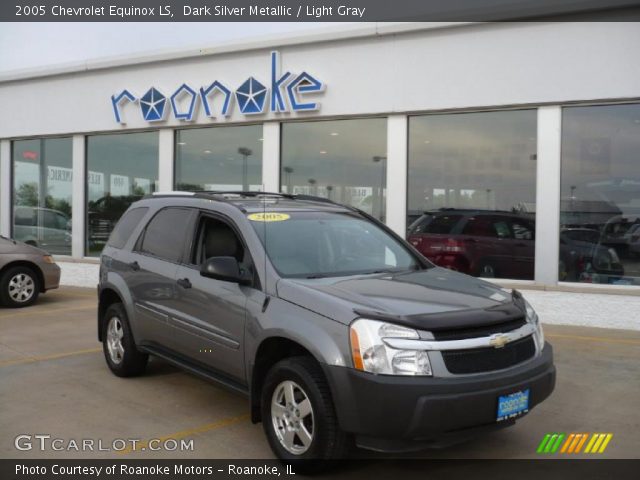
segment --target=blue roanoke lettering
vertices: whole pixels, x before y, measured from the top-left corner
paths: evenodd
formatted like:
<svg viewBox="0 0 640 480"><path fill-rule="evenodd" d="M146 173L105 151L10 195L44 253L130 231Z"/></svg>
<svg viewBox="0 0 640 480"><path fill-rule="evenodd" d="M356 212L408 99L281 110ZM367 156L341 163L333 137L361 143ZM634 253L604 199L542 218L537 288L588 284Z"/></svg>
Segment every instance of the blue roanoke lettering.
<svg viewBox="0 0 640 480"><path fill-rule="evenodd" d="M280 74L280 52L272 51L270 58L270 88L265 87L253 77L249 77L233 91L221 82L217 80L206 86L195 89L185 83L178 87L167 100L156 88L149 89L142 97L138 97L126 89L111 96L111 105L116 122L126 124L121 111L127 103L137 103L145 120L151 122L163 121L165 117L164 112L166 103L170 103L173 117L178 120L191 121L195 119L198 103L202 105L205 115L210 118L215 118L214 100L221 99L223 104L219 110L222 116L226 117L231 114L233 99L236 98L239 112L245 115L254 115L266 112L266 98L270 93L269 112L281 113L315 111L319 109L319 103L306 101L302 98L307 94L317 94L324 91L325 84L304 70L297 76L288 71ZM189 97L188 105L183 101L180 105L180 98Z"/></svg>
<svg viewBox="0 0 640 480"><path fill-rule="evenodd" d="M286 106L284 97L282 94L281 87L286 84L287 79L292 75L288 71L278 78L279 72L279 53L274 50L271 54L271 101L270 108L272 112L286 112Z"/></svg>

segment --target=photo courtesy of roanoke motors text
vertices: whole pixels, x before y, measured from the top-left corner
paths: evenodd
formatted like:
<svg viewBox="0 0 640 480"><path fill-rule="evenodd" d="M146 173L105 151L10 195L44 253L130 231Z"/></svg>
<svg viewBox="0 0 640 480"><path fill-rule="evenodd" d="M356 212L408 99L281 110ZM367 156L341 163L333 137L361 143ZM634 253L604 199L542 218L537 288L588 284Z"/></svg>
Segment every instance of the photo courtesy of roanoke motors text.
<svg viewBox="0 0 640 480"><path fill-rule="evenodd" d="M218 0L32 0L0 3L0 245L0 476L1 480L215 478L387 478L573 480L636 479L640 468L640 67L640 0Z"/></svg>

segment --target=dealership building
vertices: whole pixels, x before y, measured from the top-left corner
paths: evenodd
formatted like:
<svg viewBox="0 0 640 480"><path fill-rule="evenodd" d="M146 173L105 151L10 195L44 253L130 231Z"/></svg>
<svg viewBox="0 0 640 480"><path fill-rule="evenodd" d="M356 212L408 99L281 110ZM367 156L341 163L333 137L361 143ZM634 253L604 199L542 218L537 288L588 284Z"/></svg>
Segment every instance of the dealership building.
<svg viewBox="0 0 640 480"><path fill-rule="evenodd" d="M389 23L334 27L313 33L272 36L200 49L102 60L0 75L0 233L50 250L65 268L93 268L114 224L131 203L149 192L177 190L259 190L316 195L357 207L375 216L404 237L412 223L411 240L426 255L445 266L523 286L597 293L640 293L640 29L639 23Z"/></svg>

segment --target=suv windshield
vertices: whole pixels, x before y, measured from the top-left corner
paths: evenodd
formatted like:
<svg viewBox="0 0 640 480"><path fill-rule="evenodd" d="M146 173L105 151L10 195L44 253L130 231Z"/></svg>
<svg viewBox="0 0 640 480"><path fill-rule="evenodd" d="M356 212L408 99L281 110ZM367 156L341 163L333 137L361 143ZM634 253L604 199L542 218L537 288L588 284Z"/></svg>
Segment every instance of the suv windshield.
<svg viewBox="0 0 640 480"><path fill-rule="evenodd" d="M269 258L280 275L284 277L315 278L386 272L398 272L423 268L422 263L398 241L375 224L354 213L318 212L289 212L273 215L265 222L262 214L247 215L262 242Z"/></svg>

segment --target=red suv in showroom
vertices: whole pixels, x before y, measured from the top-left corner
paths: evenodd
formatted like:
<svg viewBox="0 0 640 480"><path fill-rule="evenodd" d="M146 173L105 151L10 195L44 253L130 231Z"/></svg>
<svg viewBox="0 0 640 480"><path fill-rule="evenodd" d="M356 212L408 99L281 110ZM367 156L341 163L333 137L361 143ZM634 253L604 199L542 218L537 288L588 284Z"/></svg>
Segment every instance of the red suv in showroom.
<svg viewBox="0 0 640 480"><path fill-rule="evenodd" d="M522 279L534 279L535 227L533 220L511 212L451 209L445 209L426 212L409 227L408 239L413 246L437 265L476 276Z"/></svg>
<svg viewBox="0 0 640 480"><path fill-rule="evenodd" d="M535 241L535 226L534 219L514 212L486 210L469 210L444 208L426 212L411 224L408 230L408 240L421 253L437 265L467 274L484 277L495 277L519 279L534 279ZM614 250L601 245L598 231L590 231L596 238L574 238L580 229L563 229L560 238L560 252L559 279L571 281L594 281L593 273L597 273L598 283L612 283L625 274Z"/></svg>

